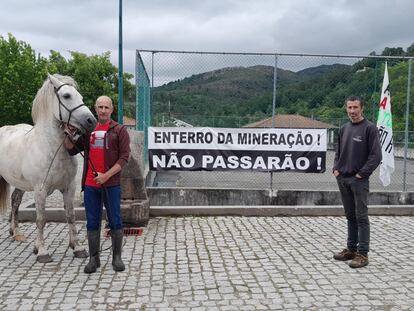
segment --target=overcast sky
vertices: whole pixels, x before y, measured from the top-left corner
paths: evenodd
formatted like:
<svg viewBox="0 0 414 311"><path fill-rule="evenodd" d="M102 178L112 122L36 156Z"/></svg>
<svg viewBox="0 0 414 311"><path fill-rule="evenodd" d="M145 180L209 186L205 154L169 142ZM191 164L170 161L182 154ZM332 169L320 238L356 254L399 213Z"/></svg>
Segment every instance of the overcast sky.
<svg viewBox="0 0 414 311"><path fill-rule="evenodd" d="M302 53L368 55L372 50L381 53L385 46L406 48L414 42L414 0L237 0L142 0L123 0L123 17L124 71L134 73L135 49L191 50L204 51ZM91 54L101 54L106 51L111 51L112 62L118 66L118 0L0 0L0 35L4 37L10 32L18 39L29 43L36 51L48 57L50 49L57 50L67 57L70 50Z"/></svg>

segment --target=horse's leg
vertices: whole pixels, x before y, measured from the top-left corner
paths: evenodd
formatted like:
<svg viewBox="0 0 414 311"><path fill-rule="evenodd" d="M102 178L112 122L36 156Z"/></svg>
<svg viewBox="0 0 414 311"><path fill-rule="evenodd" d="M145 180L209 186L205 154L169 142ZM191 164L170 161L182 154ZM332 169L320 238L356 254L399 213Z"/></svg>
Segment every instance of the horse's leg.
<svg viewBox="0 0 414 311"><path fill-rule="evenodd" d="M37 233L37 237L35 245L34 252L37 256L37 261L41 263L45 263L53 261L47 250L44 243L44 228L46 223L45 206L47 194L46 190L40 190L36 189L34 193L34 197L36 206L36 217Z"/></svg>
<svg viewBox="0 0 414 311"><path fill-rule="evenodd" d="M19 241L23 241L26 239L24 235L20 230L18 226L18 210L21 203L23 197L24 191L16 188L13 192L11 198L12 198L12 202L11 203L12 207L10 215L10 228L9 230L10 234L14 240Z"/></svg>
<svg viewBox="0 0 414 311"><path fill-rule="evenodd" d="M87 258L88 254L83 246L80 245L78 235L76 228L75 219L75 213L73 205L75 191L75 187L73 181L66 190L62 192L64 204L64 207L69 228L69 245L74 251L74 256L77 258Z"/></svg>

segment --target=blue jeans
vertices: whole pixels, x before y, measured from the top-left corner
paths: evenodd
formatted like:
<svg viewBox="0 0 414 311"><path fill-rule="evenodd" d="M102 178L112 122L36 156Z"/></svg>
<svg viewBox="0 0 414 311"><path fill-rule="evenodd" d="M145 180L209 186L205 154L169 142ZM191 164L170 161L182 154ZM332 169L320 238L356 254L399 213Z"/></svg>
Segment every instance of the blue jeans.
<svg viewBox="0 0 414 311"><path fill-rule="evenodd" d="M123 229L120 207L121 193L121 186L106 187L100 188L85 186L84 191L84 201L87 223L87 231L95 230L99 230L101 226L103 204L105 207L110 229L114 230Z"/></svg>
<svg viewBox="0 0 414 311"><path fill-rule="evenodd" d="M359 179L354 176L350 177L344 177L339 174L337 181L347 220L348 235L347 244L347 248L352 251L356 251L365 256L369 253L370 232L370 227L368 215L368 207L367 205L369 189L369 179L365 178Z"/></svg>

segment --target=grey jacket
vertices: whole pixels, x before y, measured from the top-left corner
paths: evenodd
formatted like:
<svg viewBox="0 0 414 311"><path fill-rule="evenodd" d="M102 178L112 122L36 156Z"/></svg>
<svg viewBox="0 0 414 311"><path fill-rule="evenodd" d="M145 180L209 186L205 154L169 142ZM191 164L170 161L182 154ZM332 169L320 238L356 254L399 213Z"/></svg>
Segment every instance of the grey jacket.
<svg viewBox="0 0 414 311"><path fill-rule="evenodd" d="M361 122L357 123L348 122L340 128L338 136L338 143L336 149L334 164L333 170L338 170L342 176L353 176L357 174L364 178L368 178L378 166L381 163L382 155L378 131L376 126L368 120L364 119Z"/></svg>

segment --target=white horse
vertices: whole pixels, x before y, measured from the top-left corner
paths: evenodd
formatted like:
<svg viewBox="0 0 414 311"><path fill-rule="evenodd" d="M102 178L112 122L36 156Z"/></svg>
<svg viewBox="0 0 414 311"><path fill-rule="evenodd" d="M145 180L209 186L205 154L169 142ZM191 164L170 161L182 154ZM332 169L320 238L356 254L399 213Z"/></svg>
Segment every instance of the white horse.
<svg viewBox="0 0 414 311"><path fill-rule="evenodd" d="M96 119L88 108L84 105L82 97L77 90L75 81L69 77L58 75L49 75L37 93L32 106L32 115L34 126L23 124L12 126L5 126L0 128L0 211L4 214L7 208L9 184L15 187L12 197L12 208L10 220L10 233L16 241L25 239L18 226L18 209L25 191L34 191L34 198L36 209L37 238L35 243L34 252L37 256L37 261L43 263L52 261L44 242L44 227L46 222L45 207L46 197L57 189L62 193L67 220L69 227L69 245L74 251L74 257L87 258L87 251L80 245L75 224L75 215L73 205L75 190L75 177L77 169L77 160L69 155L63 144L65 137L64 128L68 127L73 131L77 130L81 133L91 132L96 124Z"/></svg>

